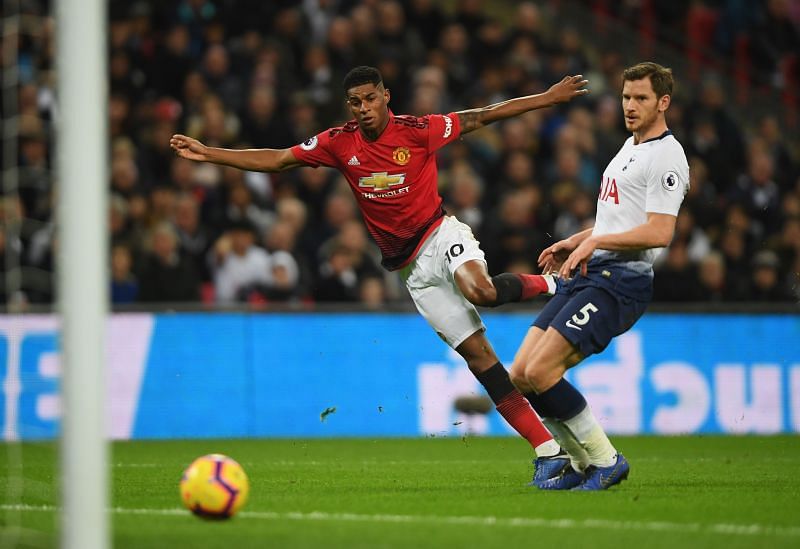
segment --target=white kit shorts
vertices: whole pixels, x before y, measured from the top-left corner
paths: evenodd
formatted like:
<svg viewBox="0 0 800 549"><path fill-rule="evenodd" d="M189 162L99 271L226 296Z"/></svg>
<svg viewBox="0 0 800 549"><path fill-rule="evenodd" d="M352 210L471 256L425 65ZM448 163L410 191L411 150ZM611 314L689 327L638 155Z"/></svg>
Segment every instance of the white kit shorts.
<svg viewBox="0 0 800 549"><path fill-rule="evenodd" d="M471 260L478 260L485 263L485 256L470 227L451 216L445 216L438 228L428 236L414 260L399 272L402 277L419 312L445 342L454 349L475 332L486 330L484 325L474 305L466 299L456 284L453 274L464 263Z"/></svg>

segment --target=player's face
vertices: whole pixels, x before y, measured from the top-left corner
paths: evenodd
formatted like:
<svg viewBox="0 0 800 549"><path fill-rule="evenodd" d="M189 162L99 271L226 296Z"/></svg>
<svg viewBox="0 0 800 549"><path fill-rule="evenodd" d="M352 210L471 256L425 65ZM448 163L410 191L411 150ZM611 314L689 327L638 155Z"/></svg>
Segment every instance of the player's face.
<svg viewBox="0 0 800 549"><path fill-rule="evenodd" d="M380 84L376 85L368 83L351 88L347 92L347 105L362 130L369 133L382 130L388 121L388 112L389 92Z"/></svg>
<svg viewBox="0 0 800 549"><path fill-rule="evenodd" d="M653 89L649 77L638 80L626 80L623 85L622 98L622 104L626 130L637 133L646 132L658 118L659 114L666 110L665 104L668 100L668 96L663 96L660 101Z"/></svg>

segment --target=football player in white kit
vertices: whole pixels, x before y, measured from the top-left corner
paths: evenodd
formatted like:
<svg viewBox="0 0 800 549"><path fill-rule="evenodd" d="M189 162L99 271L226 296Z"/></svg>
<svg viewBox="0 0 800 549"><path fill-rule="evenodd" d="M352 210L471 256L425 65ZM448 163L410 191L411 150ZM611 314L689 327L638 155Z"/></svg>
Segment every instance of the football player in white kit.
<svg viewBox="0 0 800 549"><path fill-rule="evenodd" d="M572 458L564 457L562 473L538 485L543 489L604 490L627 478L630 467L625 457L614 448L580 392L563 377L565 372L586 357L604 350L613 338L629 329L644 312L652 297L653 261L673 237L678 211L689 185L689 168L683 148L666 126L665 113L669 107L673 86L672 70L651 62L645 62L626 69L623 74L622 104L626 128L633 133L604 171L598 199L595 226L553 244L540 254L539 263L544 272L559 271L558 292L544 308L528 332L514 360L510 376Z"/></svg>

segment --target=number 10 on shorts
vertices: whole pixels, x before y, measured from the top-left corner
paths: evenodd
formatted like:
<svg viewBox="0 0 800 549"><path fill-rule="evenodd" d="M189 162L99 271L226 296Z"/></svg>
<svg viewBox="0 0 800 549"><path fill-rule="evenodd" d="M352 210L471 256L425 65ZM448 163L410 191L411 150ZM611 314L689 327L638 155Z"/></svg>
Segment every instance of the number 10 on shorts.
<svg viewBox="0 0 800 549"><path fill-rule="evenodd" d="M566 321L566 326L578 330L582 330L581 326L585 325L589 322L591 313L599 311L598 309L593 303L589 302L581 308L579 312L572 316L571 319Z"/></svg>

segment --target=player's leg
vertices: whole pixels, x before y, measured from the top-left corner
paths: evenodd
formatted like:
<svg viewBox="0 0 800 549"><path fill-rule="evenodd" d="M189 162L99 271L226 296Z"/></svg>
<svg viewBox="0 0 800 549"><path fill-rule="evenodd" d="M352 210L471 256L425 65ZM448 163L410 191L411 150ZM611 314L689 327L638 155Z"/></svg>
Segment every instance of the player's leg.
<svg viewBox="0 0 800 549"><path fill-rule="evenodd" d="M541 294L552 295L556 288L556 278L552 275L541 275L504 273L493 277L489 276L483 252L470 227L454 218L447 216L438 229L438 252L459 289L469 302L477 306L494 307L507 303L529 300Z"/></svg>
<svg viewBox="0 0 800 549"><path fill-rule="evenodd" d="M548 410L541 404L535 391L529 391L524 395L541 418L544 424L568 456L568 462L572 469L581 474L590 463L589 457L586 451L569 430L559 421L555 418L547 416ZM540 342L546 331L534 324L528 331L519 348L512 364L512 371L515 367L518 371L520 366L532 351ZM543 472L535 476L534 483L539 487L544 480L554 477L558 473L562 472L567 463L566 461L561 468L556 464L547 464L552 471ZM560 309L559 303L564 297L559 294L548 303L548 308L556 311ZM538 317L547 316L547 311L542 311ZM555 307L550 307L551 303Z"/></svg>
<svg viewBox="0 0 800 549"><path fill-rule="evenodd" d="M469 369L486 390L501 415L534 449L538 457L558 454L560 449L526 400L512 384L508 372L497 356L485 334L485 328L474 306L466 300L452 282L442 281L436 286L428 286L421 290L415 286L416 278L412 276L406 282L417 309L444 341L458 352L465 360Z"/></svg>
<svg viewBox="0 0 800 549"><path fill-rule="evenodd" d="M563 373L581 360L583 354L552 325L544 334L539 343L525 359L524 373L520 377L518 369L513 375L516 383L522 392L536 391L540 407L548 417L552 417L577 440L588 456L589 465L583 471L585 478L567 473L560 479L553 479L540 484L541 489L605 489L627 478L629 466L625 457L618 453L594 415L582 394L563 377Z"/></svg>
<svg viewBox="0 0 800 549"><path fill-rule="evenodd" d="M534 394L542 416L553 418L572 434L586 451L590 464L587 468L587 479L581 486L589 484L597 489L606 488L626 478L629 467L624 457L618 454L590 409L583 395L563 377L564 373L584 357L604 349L615 335L626 330L629 326L621 326L620 319L631 318L630 310L622 310L618 298L599 288L588 287L573 293L550 320L548 329L532 344L519 353L512 367L512 378L516 386L526 395ZM569 488L555 481L555 488Z"/></svg>
<svg viewBox="0 0 800 549"><path fill-rule="evenodd" d="M560 453L560 447L535 413L528 402L512 384L508 372L495 353L482 328L469 336L453 348L465 359L470 370L486 390L501 415L517 432L531 444L538 458L546 458L556 456Z"/></svg>
<svg viewBox="0 0 800 549"><path fill-rule="evenodd" d="M400 272L419 312L444 341L464 357L469 368L484 387L503 418L541 454L555 454L560 450L529 404L514 387L505 368L498 358L484 333L485 328L474 305L467 300L456 285L453 276L453 271L468 261L483 261L483 253L470 233L465 235L461 223L453 218L446 218L438 230L424 245L413 263ZM459 244L456 254L448 254L455 244Z"/></svg>
<svg viewBox="0 0 800 549"><path fill-rule="evenodd" d="M489 277L485 261L469 261L464 263L455 271L454 276L457 285L466 298L475 305L487 307L495 307L508 303L525 301L540 295L551 295L555 292L556 284L554 275L540 275L503 273L493 277Z"/></svg>

